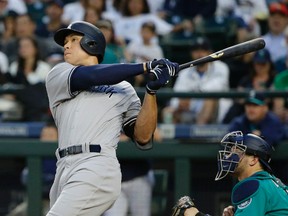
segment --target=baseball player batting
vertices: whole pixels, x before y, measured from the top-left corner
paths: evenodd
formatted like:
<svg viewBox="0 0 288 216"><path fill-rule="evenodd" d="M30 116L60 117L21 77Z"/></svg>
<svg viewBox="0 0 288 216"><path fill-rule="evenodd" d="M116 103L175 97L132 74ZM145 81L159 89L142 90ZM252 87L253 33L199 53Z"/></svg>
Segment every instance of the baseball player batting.
<svg viewBox="0 0 288 216"><path fill-rule="evenodd" d="M121 181L120 167L116 155L116 150L121 131L131 138L140 149L150 149L152 145L152 138L157 122L157 112L156 91L168 83L171 76L176 76L180 66L166 59L162 59L138 64L113 64L109 65L99 64L103 59L106 43L103 35L99 29L90 23L80 21L72 23L66 28L58 30L54 36L56 43L64 47L64 62L57 65L49 72L46 81L46 86L49 99L49 105L59 133L59 147L56 151L57 163L57 169L55 179L50 192L50 210L46 216L99 216L112 206L120 193ZM142 105L133 87L124 80L132 76L152 73L158 78L153 81L149 81L146 86L146 93Z"/></svg>

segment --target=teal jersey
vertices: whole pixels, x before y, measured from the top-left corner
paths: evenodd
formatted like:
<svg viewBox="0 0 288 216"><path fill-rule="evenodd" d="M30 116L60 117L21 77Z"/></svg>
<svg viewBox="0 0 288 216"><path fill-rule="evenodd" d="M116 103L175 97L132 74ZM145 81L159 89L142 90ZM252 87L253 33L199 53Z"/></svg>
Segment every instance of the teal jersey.
<svg viewBox="0 0 288 216"><path fill-rule="evenodd" d="M277 216L288 215L288 187L282 183L279 179L265 171L261 171L237 183L234 187L232 191L232 202L235 208L235 216Z"/></svg>

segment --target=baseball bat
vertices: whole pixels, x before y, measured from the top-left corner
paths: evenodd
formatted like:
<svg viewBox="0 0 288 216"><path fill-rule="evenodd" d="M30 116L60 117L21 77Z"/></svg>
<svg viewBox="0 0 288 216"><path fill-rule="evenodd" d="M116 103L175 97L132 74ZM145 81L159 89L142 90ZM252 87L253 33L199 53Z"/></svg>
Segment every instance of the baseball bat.
<svg viewBox="0 0 288 216"><path fill-rule="evenodd" d="M213 53L207 56L179 65L180 70L191 67L210 62L218 60L223 60L229 58L234 57L252 52L259 50L265 47L265 43L264 39L260 38L256 38L245 42L234 45Z"/></svg>

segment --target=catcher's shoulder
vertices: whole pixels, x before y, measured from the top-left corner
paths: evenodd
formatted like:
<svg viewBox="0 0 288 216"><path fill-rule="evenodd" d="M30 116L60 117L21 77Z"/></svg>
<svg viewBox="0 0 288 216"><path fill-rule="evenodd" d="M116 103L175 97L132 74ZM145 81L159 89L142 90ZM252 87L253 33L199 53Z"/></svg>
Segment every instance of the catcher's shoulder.
<svg viewBox="0 0 288 216"><path fill-rule="evenodd" d="M236 205L240 204L248 200L254 196L257 192L259 190L260 184L259 180L257 179L249 179L242 182L240 182L233 188L232 195L232 202L235 206Z"/></svg>

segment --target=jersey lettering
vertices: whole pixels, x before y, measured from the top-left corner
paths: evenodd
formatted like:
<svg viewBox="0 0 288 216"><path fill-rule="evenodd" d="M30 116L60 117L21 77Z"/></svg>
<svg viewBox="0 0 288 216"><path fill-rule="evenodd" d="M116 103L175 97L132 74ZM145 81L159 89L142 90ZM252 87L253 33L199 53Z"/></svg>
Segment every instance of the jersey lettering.
<svg viewBox="0 0 288 216"><path fill-rule="evenodd" d="M93 92L100 92L104 93L109 94L109 98L115 93L117 93L117 90L113 87L109 85L103 85L99 86L95 86L91 87L90 91Z"/></svg>

